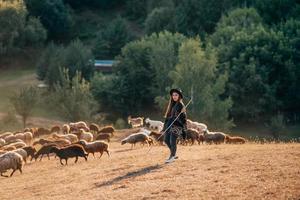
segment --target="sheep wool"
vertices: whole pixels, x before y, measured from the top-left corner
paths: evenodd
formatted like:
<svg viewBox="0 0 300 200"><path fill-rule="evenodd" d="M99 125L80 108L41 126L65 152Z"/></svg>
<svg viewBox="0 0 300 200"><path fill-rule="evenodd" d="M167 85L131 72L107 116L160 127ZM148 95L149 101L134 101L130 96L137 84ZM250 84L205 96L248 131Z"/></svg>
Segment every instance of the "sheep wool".
<svg viewBox="0 0 300 200"><path fill-rule="evenodd" d="M16 170L19 170L21 174L22 173L23 161L22 156L15 152L8 152L0 156L0 172L1 176L3 176L8 177L2 174L11 168L13 170L10 176L12 176Z"/></svg>

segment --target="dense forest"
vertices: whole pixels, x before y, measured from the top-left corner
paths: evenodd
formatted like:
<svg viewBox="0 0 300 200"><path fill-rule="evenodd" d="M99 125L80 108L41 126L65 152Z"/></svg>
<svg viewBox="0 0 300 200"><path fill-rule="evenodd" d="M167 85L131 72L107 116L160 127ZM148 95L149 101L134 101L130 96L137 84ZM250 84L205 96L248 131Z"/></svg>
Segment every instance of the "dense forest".
<svg viewBox="0 0 300 200"><path fill-rule="evenodd" d="M100 112L109 113L116 113L120 116L137 115L147 111L161 115L168 99L168 90L172 87L180 87L186 96L186 101L193 96L193 102L188 109L189 117L204 122L217 129L229 129L241 123L264 123L276 130L285 124L295 124L300 122L300 3L296 0L122 0L28 0L22 1L0 0L0 58L11 58L35 49L42 53L31 55L36 57L36 71L38 78L48 84L48 97L57 109L66 120L86 119ZM117 61L111 74L102 74L94 70L94 59L108 60L113 59Z"/></svg>

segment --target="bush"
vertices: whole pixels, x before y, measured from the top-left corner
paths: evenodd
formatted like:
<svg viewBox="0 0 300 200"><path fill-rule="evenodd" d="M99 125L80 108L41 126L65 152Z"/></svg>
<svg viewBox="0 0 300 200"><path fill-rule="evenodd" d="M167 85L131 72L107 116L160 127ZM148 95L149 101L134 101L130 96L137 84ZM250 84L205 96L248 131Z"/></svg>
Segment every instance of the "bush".
<svg viewBox="0 0 300 200"><path fill-rule="evenodd" d="M22 118L23 126L25 129L27 120L32 114L33 110L36 105L38 101L38 95L36 89L32 87L27 87L29 88L23 88L21 89L10 98L10 100L17 114L19 114Z"/></svg>
<svg viewBox="0 0 300 200"><path fill-rule="evenodd" d="M152 10L152 12L148 15L146 20L145 21L145 32L148 34L154 33L152 32L158 33L164 30L173 31L171 32L175 31L174 12L174 8L160 7L162 8L156 8Z"/></svg>
<svg viewBox="0 0 300 200"><path fill-rule="evenodd" d="M62 84L57 84L54 86L54 90L50 96L49 102L51 103L53 109L61 116L65 119L70 121L91 120L93 115L98 109L98 105L95 101L90 91L89 83L85 81L81 74L77 72L75 76L71 79L68 75L68 71L64 69L63 75L64 73Z"/></svg>

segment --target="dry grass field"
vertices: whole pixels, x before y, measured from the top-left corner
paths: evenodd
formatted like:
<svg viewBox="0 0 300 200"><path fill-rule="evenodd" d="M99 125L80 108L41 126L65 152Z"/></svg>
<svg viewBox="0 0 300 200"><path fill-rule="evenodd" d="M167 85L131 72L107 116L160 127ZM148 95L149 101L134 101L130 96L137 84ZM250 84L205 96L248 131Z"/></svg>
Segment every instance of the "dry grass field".
<svg viewBox="0 0 300 200"><path fill-rule="evenodd" d="M119 142L120 138L124 137L124 133L118 132L119 136L111 144L111 158L104 154L101 159L90 156L87 163L84 159L79 159L78 163L74 165L74 159L69 159L69 166L61 166L58 159L52 157L49 161L46 157L40 162L29 162L24 166L22 175L17 171L12 178L0 178L0 200L23 199L62 199L66 200L83 199L300 199L300 144L256 144L234 145L207 145L179 146L178 153L179 159L171 164L163 164L168 155L168 149L163 146L155 146L148 153L148 148L137 145L136 149L131 150L129 146L121 146Z"/></svg>

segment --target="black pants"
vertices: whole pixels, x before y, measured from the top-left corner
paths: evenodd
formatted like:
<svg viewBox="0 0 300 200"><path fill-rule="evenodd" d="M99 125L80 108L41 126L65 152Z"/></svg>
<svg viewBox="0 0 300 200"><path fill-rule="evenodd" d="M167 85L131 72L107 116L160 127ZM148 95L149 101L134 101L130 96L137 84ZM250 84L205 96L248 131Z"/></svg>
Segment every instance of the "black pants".
<svg viewBox="0 0 300 200"><path fill-rule="evenodd" d="M180 134L180 131L182 131L180 127L173 126L165 133L164 140L164 141L170 150L170 157L172 157L176 155L177 145L177 139Z"/></svg>

